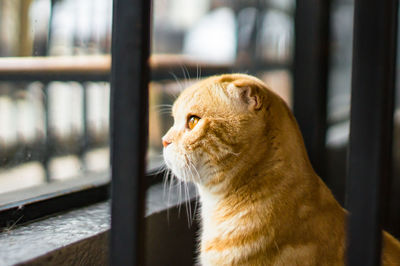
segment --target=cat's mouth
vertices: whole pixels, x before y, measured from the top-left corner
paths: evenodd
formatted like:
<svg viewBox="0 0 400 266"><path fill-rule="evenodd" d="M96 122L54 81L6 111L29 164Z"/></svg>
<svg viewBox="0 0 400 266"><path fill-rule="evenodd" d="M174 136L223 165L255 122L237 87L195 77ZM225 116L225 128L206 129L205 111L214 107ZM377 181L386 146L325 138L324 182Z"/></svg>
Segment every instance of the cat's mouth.
<svg viewBox="0 0 400 266"><path fill-rule="evenodd" d="M193 162L188 155L181 154L175 150L174 144L171 144L163 149L163 154L164 160L166 165L179 180L186 182L200 182L200 176Z"/></svg>

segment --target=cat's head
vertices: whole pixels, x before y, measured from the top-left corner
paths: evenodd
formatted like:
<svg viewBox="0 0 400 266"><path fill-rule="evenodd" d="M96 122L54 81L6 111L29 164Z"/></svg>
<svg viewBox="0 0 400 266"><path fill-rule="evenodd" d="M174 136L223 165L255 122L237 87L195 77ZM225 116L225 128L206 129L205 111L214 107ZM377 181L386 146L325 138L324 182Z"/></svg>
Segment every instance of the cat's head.
<svg viewBox="0 0 400 266"><path fill-rule="evenodd" d="M229 178L239 174L256 163L258 159L266 156L271 148L266 137L273 127L268 122L270 114L270 107L272 100L279 97L267 89L264 83L255 77L242 74L229 74L208 78L193 85L184 90L173 105L172 114L174 118L174 124L163 138L164 149L163 153L166 164L179 179L186 181L192 181L202 185L215 187L219 184L223 185Z"/></svg>

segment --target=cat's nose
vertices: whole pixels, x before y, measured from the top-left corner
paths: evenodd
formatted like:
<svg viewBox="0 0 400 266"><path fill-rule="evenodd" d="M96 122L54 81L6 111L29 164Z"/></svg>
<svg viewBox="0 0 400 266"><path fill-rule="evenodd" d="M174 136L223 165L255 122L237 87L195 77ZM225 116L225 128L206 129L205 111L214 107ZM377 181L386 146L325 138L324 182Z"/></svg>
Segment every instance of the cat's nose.
<svg viewBox="0 0 400 266"><path fill-rule="evenodd" d="M163 138L162 143L164 148L165 148L170 144L172 143L170 142L169 142L164 139Z"/></svg>

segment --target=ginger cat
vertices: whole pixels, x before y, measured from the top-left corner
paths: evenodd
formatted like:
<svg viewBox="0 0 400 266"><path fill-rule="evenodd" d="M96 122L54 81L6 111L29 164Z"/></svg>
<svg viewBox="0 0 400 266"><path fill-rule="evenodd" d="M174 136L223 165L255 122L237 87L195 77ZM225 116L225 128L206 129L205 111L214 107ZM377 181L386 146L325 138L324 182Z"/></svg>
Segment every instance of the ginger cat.
<svg viewBox="0 0 400 266"><path fill-rule="evenodd" d="M176 177L186 182L193 182L197 185L200 196L202 224L201 241L199 262L204 265L343 265L345 260L345 234L346 212L336 201L330 191L315 173L309 161L298 126L289 109L280 97L269 90L263 82L254 77L242 74L231 74L211 77L197 83L184 90L174 104L173 109L174 125L163 138L165 161ZM387 233L383 233L383 265L391 265L400 264L400 243Z"/></svg>

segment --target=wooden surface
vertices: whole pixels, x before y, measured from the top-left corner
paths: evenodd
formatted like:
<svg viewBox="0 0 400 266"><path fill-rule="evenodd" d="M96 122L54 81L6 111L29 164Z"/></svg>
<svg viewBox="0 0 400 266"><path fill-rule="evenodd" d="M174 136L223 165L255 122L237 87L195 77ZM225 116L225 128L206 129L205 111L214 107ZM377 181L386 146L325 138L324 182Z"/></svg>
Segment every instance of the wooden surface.
<svg viewBox="0 0 400 266"><path fill-rule="evenodd" d="M0 75L21 74L41 74L58 73L56 74L69 73L108 73L110 69L110 63L111 61L110 56L74 56L66 57L18 57L0 58Z"/></svg>
<svg viewBox="0 0 400 266"><path fill-rule="evenodd" d="M0 75L33 74L41 75L42 74L55 74L59 75L66 74L108 74L110 70L111 60L110 55L102 55L88 56L83 56L37 57L8 57L0 58ZM219 64L196 61L187 57L179 55L153 55L150 60L150 65L152 69L159 70L170 68L178 68L185 67L191 69L204 68L208 67L215 68L228 68L228 65Z"/></svg>
<svg viewBox="0 0 400 266"><path fill-rule="evenodd" d="M49 82L54 81L108 81L110 73L111 59L111 55L84 55L80 56L60 56L38 57L0 57L0 81L24 81L28 82L35 81ZM176 54L155 54L150 57L151 79L155 81L160 80L188 79L200 77L205 77L217 74L232 73L237 71L242 72L251 73L257 70L267 71L281 69L288 69L288 63L270 62L255 69L254 66L243 63L236 62L233 64L223 64L198 60L187 56Z"/></svg>

